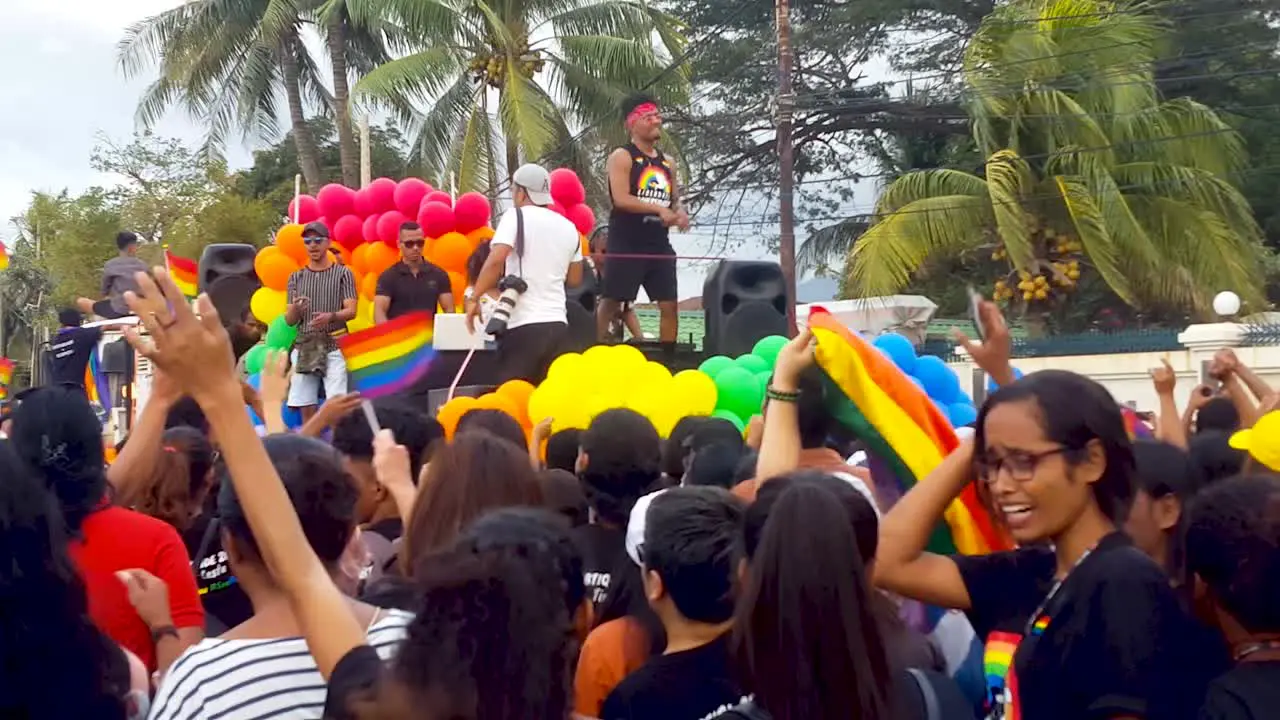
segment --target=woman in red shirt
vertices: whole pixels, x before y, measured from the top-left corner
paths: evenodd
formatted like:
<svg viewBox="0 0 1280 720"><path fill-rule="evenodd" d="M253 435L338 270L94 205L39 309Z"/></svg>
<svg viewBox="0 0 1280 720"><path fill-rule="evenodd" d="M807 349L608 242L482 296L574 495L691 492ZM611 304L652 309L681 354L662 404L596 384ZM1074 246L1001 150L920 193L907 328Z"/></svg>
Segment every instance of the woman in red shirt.
<svg viewBox="0 0 1280 720"><path fill-rule="evenodd" d="M70 539L69 552L84 582L89 600L89 616L109 637L141 659L150 671L163 670L188 646L203 638L204 615L187 552L178 531L162 521L113 505L107 493L101 427L82 389L67 386L39 387L23 395L13 415L13 445L19 455L59 502ZM162 580L168 587L168 613L154 611L145 621L133 607L118 571L141 569Z"/></svg>

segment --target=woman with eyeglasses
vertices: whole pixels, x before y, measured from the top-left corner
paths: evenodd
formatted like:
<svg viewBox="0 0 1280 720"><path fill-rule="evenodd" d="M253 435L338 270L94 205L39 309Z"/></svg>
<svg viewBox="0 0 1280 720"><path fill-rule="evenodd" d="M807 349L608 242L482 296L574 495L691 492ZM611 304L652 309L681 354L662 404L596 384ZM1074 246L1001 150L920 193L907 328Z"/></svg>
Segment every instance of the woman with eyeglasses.
<svg viewBox="0 0 1280 720"><path fill-rule="evenodd" d="M997 308L984 302L987 354L978 345L976 357L1003 387L987 399L977 419L975 435L904 496L883 519L873 579L882 588L916 600L966 611L978 635L986 640L987 717L1043 720L1093 718L1192 718L1213 671L1198 633L1161 567L1133 545L1120 530L1135 495L1135 456L1117 403L1101 384L1065 371L1043 371L1014 382L1008 365L1007 336L993 343L992 331L1004 328ZM964 487L972 482L1020 548L982 556L943 556L924 552L928 538Z"/></svg>

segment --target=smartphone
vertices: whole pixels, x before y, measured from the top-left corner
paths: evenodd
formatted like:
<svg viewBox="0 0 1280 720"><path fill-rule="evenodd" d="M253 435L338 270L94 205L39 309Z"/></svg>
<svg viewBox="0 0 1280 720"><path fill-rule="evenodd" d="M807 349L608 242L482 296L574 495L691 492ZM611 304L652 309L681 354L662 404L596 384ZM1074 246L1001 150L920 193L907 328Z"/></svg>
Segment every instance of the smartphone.
<svg viewBox="0 0 1280 720"><path fill-rule="evenodd" d="M370 400L365 399L361 401L361 407L367 422L372 432L375 436L380 432L381 428L374 409Z"/></svg>
<svg viewBox="0 0 1280 720"><path fill-rule="evenodd" d="M980 313L981 303L983 299L981 294L976 291L974 287L970 285L967 289L969 304L969 312L972 323L980 340L985 341L985 333L982 322Z"/></svg>

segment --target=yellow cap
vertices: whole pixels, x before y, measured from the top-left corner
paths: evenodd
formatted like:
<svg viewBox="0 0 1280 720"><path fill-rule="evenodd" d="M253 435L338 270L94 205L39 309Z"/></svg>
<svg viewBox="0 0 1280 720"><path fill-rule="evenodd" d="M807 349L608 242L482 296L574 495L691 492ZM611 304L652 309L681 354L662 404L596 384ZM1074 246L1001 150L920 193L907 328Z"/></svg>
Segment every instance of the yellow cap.
<svg viewBox="0 0 1280 720"><path fill-rule="evenodd" d="M1280 472L1280 409L1264 415L1251 428L1238 431L1231 436L1229 442L1231 447L1248 452L1254 460L1274 471Z"/></svg>

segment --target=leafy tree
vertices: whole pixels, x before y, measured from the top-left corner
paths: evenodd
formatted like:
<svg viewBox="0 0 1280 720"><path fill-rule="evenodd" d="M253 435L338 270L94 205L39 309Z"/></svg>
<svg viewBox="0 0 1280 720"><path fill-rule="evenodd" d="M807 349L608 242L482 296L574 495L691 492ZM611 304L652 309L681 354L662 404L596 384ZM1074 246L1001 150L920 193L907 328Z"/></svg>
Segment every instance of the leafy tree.
<svg viewBox="0 0 1280 720"><path fill-rule="evenodd" d="M1065 301L1083 274L1096 272L1112 292L1132 306L1207 312L1213 293L1232 287L1255 308L1263 303L1261 233L1245 200L1229 180L1247 159L1240 138L1211 109L1185 97L1163 103L1154 81L1155 52L1166 36L1157 18L1143 11L1105 12L1110 4L1059 0L1044 3L1014 2L994 10L968 45L964 59L965 87L975 143L987 158L984 177L949 168L911 173L890 184L877 203L878 220L856 244L850 256L849 283L861 295L889 294L903 287L927 260L985 251L1008 270L1010 280L996 284L997 294L1038 312Z"/></svg>

